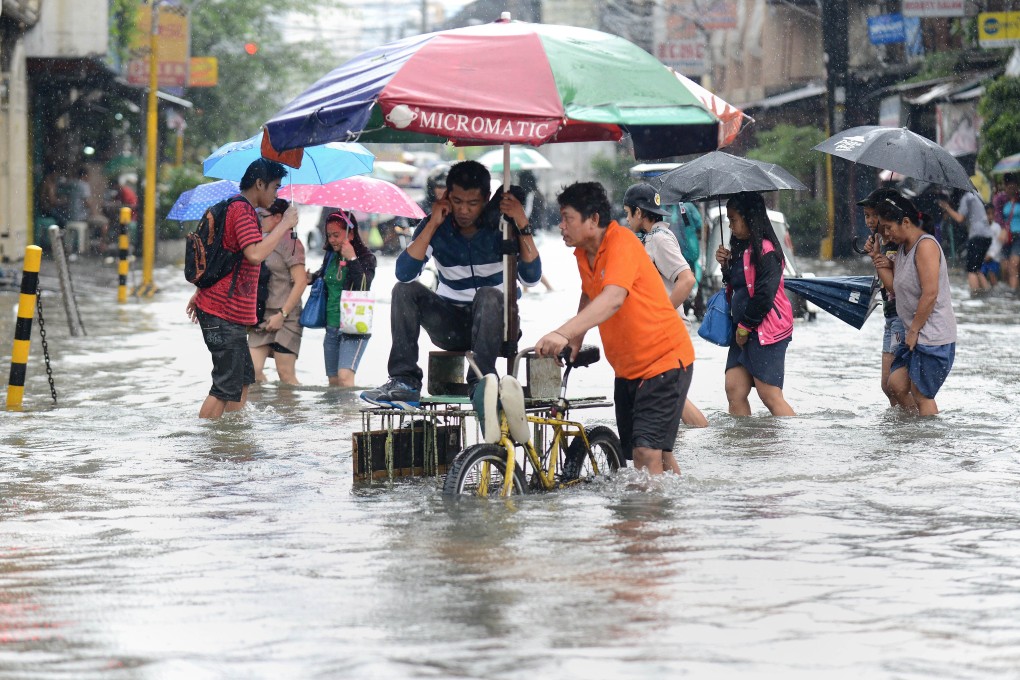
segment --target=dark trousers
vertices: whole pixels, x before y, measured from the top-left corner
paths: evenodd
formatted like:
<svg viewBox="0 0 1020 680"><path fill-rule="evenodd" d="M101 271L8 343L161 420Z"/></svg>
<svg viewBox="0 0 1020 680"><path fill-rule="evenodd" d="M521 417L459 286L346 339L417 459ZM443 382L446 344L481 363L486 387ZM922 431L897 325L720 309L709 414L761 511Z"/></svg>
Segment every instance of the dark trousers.
<svg viewBox="0 0 1020 680"><path fill-rule="evenodd" d="M478 289L471 304L460 305L443 298L417 281L408 283L397 283L393 288L391 302L391 323L392 345L388 363L388 376L420 389L422 384L423 372L418 363L420 329L424 328L435 345L446 351L473 351L477 363L483 374L495 373L495 360L501 353L503 341L503 292L491 287ZM470 385L477 379L469 369L467 378Z"/></svg>

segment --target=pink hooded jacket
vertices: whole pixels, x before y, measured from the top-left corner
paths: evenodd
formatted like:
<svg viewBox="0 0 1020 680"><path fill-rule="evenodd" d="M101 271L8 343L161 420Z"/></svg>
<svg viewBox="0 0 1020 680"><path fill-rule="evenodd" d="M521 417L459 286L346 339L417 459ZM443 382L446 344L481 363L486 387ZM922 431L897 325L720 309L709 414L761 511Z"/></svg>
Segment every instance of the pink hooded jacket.
<svg viewBox="0 0 1020 680"><path fill-rule="evenodd" d="M791 337L793 330L793 318L792 307L788 298L785 293L785 281L780 273L780 283L771 309L757 329L747 330L757 330L759 343L763 345L773 344ZM755 268L751 263L751 247L743 252L743 268L749 295L754 297L754 285L756 274ZM766 254L775 250L772 242L766 239L762 243L762 252Z"/></svg>

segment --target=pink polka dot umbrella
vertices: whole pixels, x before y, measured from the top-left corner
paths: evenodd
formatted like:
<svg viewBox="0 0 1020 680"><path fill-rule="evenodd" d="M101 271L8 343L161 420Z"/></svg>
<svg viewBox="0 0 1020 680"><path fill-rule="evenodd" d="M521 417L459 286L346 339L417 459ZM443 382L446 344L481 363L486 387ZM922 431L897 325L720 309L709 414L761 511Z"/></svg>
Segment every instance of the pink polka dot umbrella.
<svg viewBox="0 0 1020 680"><path fill-rule="evenodd" d="M345 178L321 185L305 185L297 184L286 187L280 191L280 196L309 205L325 206L374 214L385 214L419 219L425 216L424 211L401 189L393 183L369 176L360 175Z"/></svg>

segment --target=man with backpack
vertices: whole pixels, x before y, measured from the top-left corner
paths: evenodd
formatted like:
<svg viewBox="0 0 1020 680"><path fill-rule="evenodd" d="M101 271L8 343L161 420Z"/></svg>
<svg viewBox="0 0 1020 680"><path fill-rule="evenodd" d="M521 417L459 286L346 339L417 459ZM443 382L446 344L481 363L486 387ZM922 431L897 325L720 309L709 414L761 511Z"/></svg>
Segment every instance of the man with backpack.
<svg viewBox="0 0 1020 680"><path fill-rule="evenodd" d="M190 235L185 267L187 279L199 287L185 308L190 318L201 326L205 342L213 359L212 386L199 412L199 418L218 418L226 411L240 410L246 401L248 386L255 382L255 374L247 340L247 327L257 323L256 309L258 278L261 264L297 223L297 210L292 204L284 214L283 223L263 239L256 208L268 209L276 199L279 186L287 170L279 163L261 158L251 163L240 182L240 194L210 208L194 234Z"/></svg>

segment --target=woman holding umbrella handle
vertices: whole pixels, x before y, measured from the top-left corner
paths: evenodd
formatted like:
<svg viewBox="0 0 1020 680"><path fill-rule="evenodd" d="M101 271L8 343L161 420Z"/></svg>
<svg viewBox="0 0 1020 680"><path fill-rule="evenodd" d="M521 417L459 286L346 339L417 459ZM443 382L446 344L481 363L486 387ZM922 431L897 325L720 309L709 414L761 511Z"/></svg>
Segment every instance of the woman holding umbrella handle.
<svg viewBox="0 0 1020 680"><path fill-rule="evenodd" d="M896 273L894 278L897 312L906 330L902 345L893 359L889 384L902 408L924 415L936 415L938 411L935 396L951 370L955 358L956 323L952 305L947 263L938 241L923 229L924 217L908 198L898 195L885 199L876 205L880 224L899 247L896 256Z"/></svg>
<svg viewBox="0 0 1020 680"><path fill-rule="evenodd" d="M730 415L750 415L749 395L753 386L765 405L774 416L792 416L796 414L786 401L782 391L785 369L785 354L793 332L792 308L784 290L782 247L769 220L762 195L752 192L743 192L730 197L726 207L731 232L730 249L720 246L716 254L730 292L731 312L736 330L734 340L731 344L725 370L725 386Z"/></svg>

